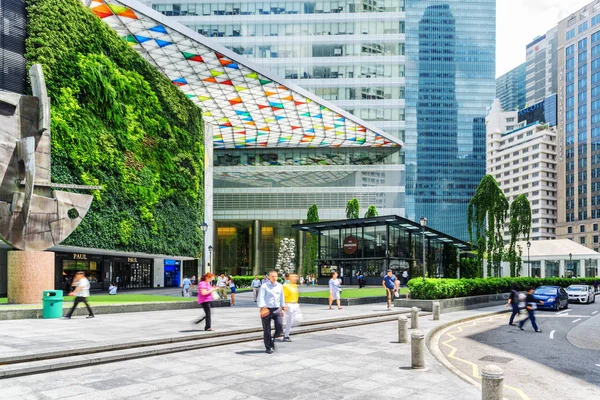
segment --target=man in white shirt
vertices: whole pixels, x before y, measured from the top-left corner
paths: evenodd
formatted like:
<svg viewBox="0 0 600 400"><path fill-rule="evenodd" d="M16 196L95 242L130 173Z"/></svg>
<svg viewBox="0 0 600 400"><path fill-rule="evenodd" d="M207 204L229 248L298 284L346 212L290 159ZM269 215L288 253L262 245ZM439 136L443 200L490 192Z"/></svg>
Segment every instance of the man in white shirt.
<svg viewBox="0 0 600 400"><path fill-rule="evenodd" d="M182 293L184 297L190 297L190 293L191 281L187 276L185 276L182 282L182 287L183 289Z"/></svg>
<svg viewBox="0 0 600 400"><path fill-rule="evenodd" d="M227 287L228 289L227 279L225 276L225 274L221 274L217 279L217 283L218 293L221 300L227 300Z"/></svg>
<svg viewBox="0 0 600 400"><path fill-rule="evenodd" d="M262 284L261 281L258 276L255 276L254 280L251 283L251 287L253 291L253 294L254 302L257 302L257 298L260 288Z"/></svg>
<svg viewBox="0 0 600 400"><path fill-rule="evenodd" d="M283 333L283 315L286 308L283 287L277 280L277 271L271 271L268 276L269 280L261 286L258 297L257 304L260 309L260 313L263 329L263 336L267 354L272 354L275 347L274 340ZM271 319L275 324L275 333L273 337L271 335Z"/></svg>
<svg viewBox="0 0 600 400"><path fill-rule="evenodd" d="M94 318L94 314L90 306L87 301L87 297L89 297L90 293L90 282L86 277L84 271L80 271L76 273L75 278L73 284L76 288L74 291L68 294L70 296L76 296L74 303L71 309L64 317L66 319L70 319L72 314L80 302L83 302L86 306L89 314L87 318Z"/></svg>
<svg viewBox="0 0 600 400"><path fill-rule="evenodd" d="M408 278L408 274L407 270L404 270L402 274L403 284L405 286L407 286Z"/></svg>

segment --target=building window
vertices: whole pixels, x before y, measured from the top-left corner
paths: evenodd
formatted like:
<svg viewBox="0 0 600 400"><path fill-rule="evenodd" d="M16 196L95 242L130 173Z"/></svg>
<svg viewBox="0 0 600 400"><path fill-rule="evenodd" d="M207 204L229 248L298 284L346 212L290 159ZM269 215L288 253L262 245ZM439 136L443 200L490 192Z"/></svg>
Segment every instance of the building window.
<svg viewBox="0 0 600 400"><path fill-rule="evenodd" d="M568 228L568 234L572 234L573 232L573 230L571 226L569 227Z"/></svg>
<svg viewBox="0 0 600 400"><path fill-rule="evenodd" d="M585 237L580 237L580 244L585 244Z"/></svg>
<svg viewBox="0 0 600 400"><path fill-rule="evenodd" d="M593 225L593 229L594 231L598 231L598 223L594 223Z"/></svg>
<svg viewBox="0 0 600 400"><path fill-rule="evenodd" d="M599 243L599 236L597 235L596 234L593 238L593 242L595 243Z"/></svg>
<svg viewBox="0 0 600 400"><path fill-rule="evenodd" d="M580 225L580 232L585 232L585 225Z"/></svg>

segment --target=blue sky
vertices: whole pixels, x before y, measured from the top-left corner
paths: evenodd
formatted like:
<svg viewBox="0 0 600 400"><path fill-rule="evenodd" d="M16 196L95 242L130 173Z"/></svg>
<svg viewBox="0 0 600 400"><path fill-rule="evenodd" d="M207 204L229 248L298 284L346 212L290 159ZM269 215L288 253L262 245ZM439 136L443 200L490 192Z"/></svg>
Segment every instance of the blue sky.
<svg viewBox="0 0 600 400"><path fill-rule="evenodd" d="M554 26L562 19L586 5L592 3L592 0L497 0L497 57L496 76L500 76L525 61L525 46L536 37L543 34Z"/></svg>

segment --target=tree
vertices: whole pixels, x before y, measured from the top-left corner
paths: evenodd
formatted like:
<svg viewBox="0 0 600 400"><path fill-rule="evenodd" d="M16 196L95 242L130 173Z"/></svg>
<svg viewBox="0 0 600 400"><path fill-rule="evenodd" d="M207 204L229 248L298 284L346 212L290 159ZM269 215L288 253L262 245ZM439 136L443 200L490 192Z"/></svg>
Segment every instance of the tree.
<svg viewBox="0 0 600 400"><path fill-rule="evenodd" d="M360 211L360 206L358 201L355 197L354 199L349 200L346 206L346 214L348 219L357 219L361 217L359 217Z"/></svg>
<svg viewBox="0 0 600 400"><path fill-rule="evenodd" d="M512 278L521 272L522 265L522 261L521 257L522 253L522 249L519 245L517 254L516 243L521 235L522 235L525 240L529 240L531 225L531 209L529 200L525 194L521 194L511 203L510 210L509 228L510 236L510 241L508 254L508 258L510 262L510 273Z"/></svg>
<svg viewBox="0 0 600 400"><path fill-rule="evenodd" d="M378 212L376 206L372 205L370 206L369 206L367 211L364 216L366 218L370 218L378 216Z"/></svg>
<svg viewBox="0 0 600 400"><path fill-rule="evenodd" d="M487 276L492 277L492 265L494 269L494 275L498 276L499 274L504 246L503 233L504 225L509 209L509 203L494 177L490 175L486 175L482 179L477 189L468 206L468 221L470 241L477 250L477 264L479 268L483 269L484 256L487 254ZM473 243L473 231L475 231L476 240Z"/></svg>
<svg viewBox="0 0 600 400"><path fill-rule="evenodd" d="M318 236L307 232L304 252L305 256L304 259L304 269L307 273L312 274L316 274L316 262L318 254ZM318 211L318 207L315 203L308 209L306 223L313 223L320 222Z"/></svg>

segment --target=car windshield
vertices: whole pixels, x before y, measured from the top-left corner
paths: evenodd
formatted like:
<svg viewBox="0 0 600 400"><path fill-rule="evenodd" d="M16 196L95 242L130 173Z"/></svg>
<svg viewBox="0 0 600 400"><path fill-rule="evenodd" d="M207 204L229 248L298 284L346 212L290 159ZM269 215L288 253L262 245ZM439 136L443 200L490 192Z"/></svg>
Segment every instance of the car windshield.
<svg viewBox="0 0 600 400"><path fill-rule="evenodd" d="M567 291L584 291L586 290L585 287L581 286L569 286L567 289Z"/></svg>
<svg viewBox="0 0 600 400"><path fill-rule="evenodd" d="M536 289L534 293L534 294L539 295L556 295L557 293L557 289L548 287L541 287L537 289Z"/></svg>

